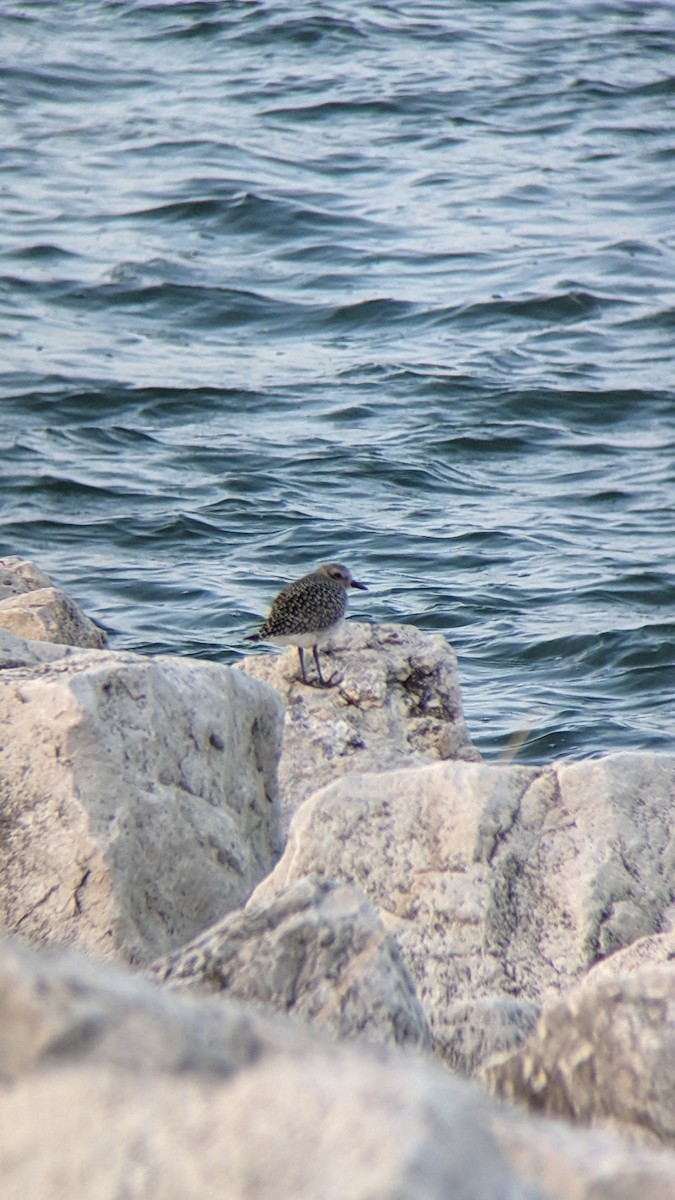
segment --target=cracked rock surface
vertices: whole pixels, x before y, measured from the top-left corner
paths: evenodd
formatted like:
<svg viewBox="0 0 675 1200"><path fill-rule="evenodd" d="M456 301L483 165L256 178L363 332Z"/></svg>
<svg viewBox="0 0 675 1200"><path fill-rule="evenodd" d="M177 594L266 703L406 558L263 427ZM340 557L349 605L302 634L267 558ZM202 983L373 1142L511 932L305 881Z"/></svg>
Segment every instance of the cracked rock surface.
<svg viewBox="0 0 675 1200"><path fill-rule="evenodd" d="M307 874L358 885L376 907L386 928L395 934L433 1032L435 1047L452 1067L472 1072L488 1054L516 1046L533 1026L540 1003L573 985L594 963L670 920L675 851L675 757L621 753L598 760L545 767L491 766L480 763L449 762L405 771L349 776L317 792L296 812L282 860L254 892L255 903ZM482 1004L482 1021L476 1021L475 1002Z"/></svg>
<svg viewBox="0 0 675 1200"><path fill-rule="evenodd" d="M371 625L347 621L330 649L320 651L325 674L335 685L324 690L305 685L300 681L297 651L291 647L280 655L270 648L237 664L243 672L274 687L281 695L287 712L279 773L280 798L285 825L302 801L323 785L347 773L412 767L426 762L450 759L477 760L481 756L470 740L463 713L455 652L443 636L425 633L410 626L394 624Z"/></svg>
<svg viewBox="0 0 675 1200"><path fill-rule="evenodd" d="M280 841L276 772L281 732L281 708L276 693L228 667L176 658L146 658L128 653L74 649L37 642L27 643L3 631L0 643L0 918L5 928L32 940L58 941L134 962L147 962L180 944L231 909L241 905L278 858Z"/></svg>
<svg viewBox="0 0 675 1200"><path fill-rule="evenodd" d="M385 930L375 910L359 890L348 885L303 878L276 895L231 914L176 953L156 962L150 972L157 980L182 990L216 992L296 1017L337 1038L362 1038L368 1042L389 1043L424 1049L430 1044L428 1025L395 940Z"/></svg>
<svg viewBox="0 0 675 1200"><path fill-rule="evenodd" d="M587 1124L609 1125L675 1149L675 962L642 967L630 975L590 974L584 982L544 1010L534 1036L521 1049L486 1066L484 1078L495 1094L504 1099L524 1103L533 1110Z"/></svg>

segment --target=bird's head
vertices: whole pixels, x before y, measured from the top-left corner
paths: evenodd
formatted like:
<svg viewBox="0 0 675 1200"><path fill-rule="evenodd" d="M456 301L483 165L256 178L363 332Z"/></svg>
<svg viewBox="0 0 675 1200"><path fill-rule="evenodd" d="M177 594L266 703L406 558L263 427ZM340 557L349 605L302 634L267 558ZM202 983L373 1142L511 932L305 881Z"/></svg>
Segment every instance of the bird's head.
<svg viewBox="0 0 675 1200"><path fill-rule="evenodd" d="M353 587L362 590L368 590L365 584L355 581L352 576L350 571L344 564L334 563L323 564L318 568L318 572L323 574L338 583L346 589Z"/></svg>

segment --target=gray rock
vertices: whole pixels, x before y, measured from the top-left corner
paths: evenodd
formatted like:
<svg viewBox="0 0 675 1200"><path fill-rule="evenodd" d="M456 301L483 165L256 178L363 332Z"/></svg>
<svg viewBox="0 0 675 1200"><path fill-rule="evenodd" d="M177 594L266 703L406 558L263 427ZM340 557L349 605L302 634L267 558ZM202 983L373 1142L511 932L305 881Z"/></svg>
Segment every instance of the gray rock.
<svg viewBox="0 0 675 1200"><path fill-rule="evenodd" d="M0 600L6 598L53 586L51 578L34 563L17 556L0 557Z"/></svg>
<svg viewBox="0 0 675 1200"><path fill-rule="evenodd" d="M381 1049L376 1053L331 1044L278 1018L270 1020L222 999L187 999L102 964L91 964L63 952L44 955L0 943L0 1063L5 1079L0 1091L0 1172L3 1200L62 1200L63 1196L146 1197L161 1200L345 1200L581 1200L661 1200L675 1193L675 1155L631 1148L615 1137L588 1133L510 1113L471 1086L430 1063Z"/></svg>
<svg viewBox="0 0 675 1200"><path fill-rule="evenodd" d="M675 963L643 967L629 976L584 982L544 1010L534 1036L516 1052L485 1065L483 1077L496 1095L525 1103L532 1109L592 1124L611 1124L622 1129L675 1147Z"/></svg>
<svg viewBox="0 0 675 1200"><path fill-rule="evenodd" d="M669 929L664 932L639 938L627 947L594 964L583 982L588 986L593 987L602 982L625 977L645 967L671 963L675 963L675 930ZM669 914L665 913L664 925Z"/></svg>
<svg viewBox="0 0 675 1200"><path fill-rule="evenodd" d="M509 1051L521 1045L535 1029L541 1011L539 1006L531 1001L496 995L481 997L449 1003L443 1015L445 1058L447 1065L462 1074L473 1075L484 1061L499 1053Z"/></svg>
<svg viewBox="0 0 675 1200"><path fill-rule="evenodd" d="M69 950L53 947L34 949L13 938L0 937L0 1079L14 1079L39 1067L51 1069L72 1064L105 1065L147 1073L195 1071L210 1075L226 1075L260 1060L263 1055L284 1049L298 1053L306 1044L290 1023L271 1020L251 1009L224 1000L217 1002L180 1001L139 976Z"/></svg>
<svg viewBox="0 0 675 1200"><path fill-rule="evenodd" d="M3 821L0 842L0 921L30 939L72 943L104 955L117 955L145 963L182 943L246 899L277 858L280 846L276 769L281 735L281 708L274 691L224 666L182 659L144 657L110 652L70 650L55 659L53 646L6 641L5 666L0 672L0 720L5 731L0 750L0 787Z"/></svg>
<svg viewBox="0 0 675 1200"><path fill-rule="evenodd" d="M62 591L54 587L51 580L31 562L14 556L0 559L0 626L17 636L27 640L49 642L100 649L106 642L106 633L87 617L78 604Z"/></svg>
<svg viewBox="0 0 675 1200"><path fill-rule="evenodd" d="M0 627L0 671L21 667L40 667L46 663L57 660L61 660L70 656L71 650L60 644L27 641Z"/></svg>
<svg viewBox="0 0 675 1200"><path fill-rule="evenodd" d="M623 941L657 928L669 905L675 843L675 758L633 754L549 768L502 766L455 762L397 772L349 776L316 793L296 812L283 858L255 893L256 901L306 875L342 880L360 887L376 906L387 929L395 934L433 1032L437 1050L455 1067L472 1071L478 1064L475 1037L459 1028L453 1004L500 997L537 1004L546 996L565 990ZM487 1056L500 1047L500 1021L487 1031L479 1054ZM519 1037L517 1020L510 1032ZM530 1025L523 1020L522 1037Z"/></svg>
<svg viewBox="0 0 675 1200"><path fill-rule="evenodd" d="M386 933L373 907L355 887L303 878L266 902L250 904L243 911L230 914L178 952L154 964L151 975L174 987L222 992L232 998L248 1000L314 1024L331 1036L425 1048L430 1040L427 1023L394 939Z"/></svg>
<svg viewBox="0 0 675 1200"><path fill-rule="evenodd" d="M363 625L350 620L342 628L332 647L321 652L326 665L326 676L332 675L336 685L326 690L306 686L300 681L297 652L291 647L282 654L267 652L243 659L238 666L249 675L273 686L281 694L287 713L279 779L282 808L286 823L299 804L322 785L348 773L409 767L441 759L480 759L479 753L472 744L464 721L455 652L442 636L424 633L408 625Z"/></svg>

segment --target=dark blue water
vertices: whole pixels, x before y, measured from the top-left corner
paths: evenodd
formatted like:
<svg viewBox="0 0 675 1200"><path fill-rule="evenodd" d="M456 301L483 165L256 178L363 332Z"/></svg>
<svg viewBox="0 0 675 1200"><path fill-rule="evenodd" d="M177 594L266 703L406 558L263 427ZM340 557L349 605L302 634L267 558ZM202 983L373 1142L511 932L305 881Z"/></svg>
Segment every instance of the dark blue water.
<svg viewBox="0 0 675 1200"><path fill-rule="evenodd" d="M0 553L32 556L111 631L112 646L232 660L279 585L327 558L345 560L371 588L352 605L359 618L402 621L446 634L458 650L468 723L482 751L536 761L628 748L675 748L675 354L675 8L672 4L498 1L388 3L143 2L139 0L27 0L0 6Z"/></svg>

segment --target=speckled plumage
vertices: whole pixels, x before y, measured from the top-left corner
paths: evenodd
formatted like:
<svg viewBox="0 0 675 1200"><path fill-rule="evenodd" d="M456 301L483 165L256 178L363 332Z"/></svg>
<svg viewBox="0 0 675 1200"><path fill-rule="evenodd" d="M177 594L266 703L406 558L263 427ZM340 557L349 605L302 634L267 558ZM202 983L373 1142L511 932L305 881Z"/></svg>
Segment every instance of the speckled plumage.
<svg viewBox="0 0 675 1200"><path fill-rule="evenodd" d="M367 591L364 584L354 581L348 568L342 564L323 564L314 571L291 583L279 593L273 602L269 615L256 634L249 635L248 641L269 641L279 645L295 645L298 649L303 680L307 684L302 647L312 647L321 685L326 686L321 674L317 647L325 642L336 632L346 615L348 604L348 590L352 587Z"/></svg>

